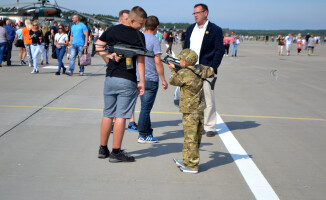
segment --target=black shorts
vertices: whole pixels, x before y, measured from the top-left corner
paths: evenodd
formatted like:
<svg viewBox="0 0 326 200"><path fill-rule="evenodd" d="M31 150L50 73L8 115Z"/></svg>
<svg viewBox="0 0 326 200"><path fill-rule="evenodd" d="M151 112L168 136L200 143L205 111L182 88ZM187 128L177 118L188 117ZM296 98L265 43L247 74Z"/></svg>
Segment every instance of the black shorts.
<svg viewBox="0 0 326 200"><path fill-rule="evenodd" d="M25 48L23 40L17 40L17 47L20 47Z"/></svg>
<svg viewBox="0 0 326 200"><path fill-rule="evenodd" d="M301 51L301 49L297 49L298 53L302 52Z"/></svg>

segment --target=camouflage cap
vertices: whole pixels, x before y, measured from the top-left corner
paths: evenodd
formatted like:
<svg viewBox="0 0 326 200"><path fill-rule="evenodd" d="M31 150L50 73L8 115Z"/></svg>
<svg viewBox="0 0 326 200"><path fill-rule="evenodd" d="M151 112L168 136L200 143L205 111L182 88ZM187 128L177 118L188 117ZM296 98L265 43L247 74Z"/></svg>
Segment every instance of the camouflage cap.
<svg viewBox="0 0 326 200"><path fill-rule="evenodd" d="M196 64L198 57L198 55L192 50L187 48L187 49L182 50L177 56L176 54L176 58L181 59L185 61L186 61L189 66L194 66Z"/></svg>

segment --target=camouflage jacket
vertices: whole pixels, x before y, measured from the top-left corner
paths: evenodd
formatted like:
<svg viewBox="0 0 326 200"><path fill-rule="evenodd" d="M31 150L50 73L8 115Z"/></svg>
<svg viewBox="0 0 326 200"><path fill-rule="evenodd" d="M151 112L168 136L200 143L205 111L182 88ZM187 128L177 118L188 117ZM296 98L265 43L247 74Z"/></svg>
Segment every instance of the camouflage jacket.
<svg viewBox="0 0 326 200"><path fill-rule="evenodd" d="M186 68L182 68L182 69L176 72L175 70L171 70L171 75L169 83L172 85L180 87L180 96L179 111L182 113L195 113L202 112L206 107L206 105L202 87L203 85L203 80L195 74L190 70ZM203 78L208 78L213 76L214 74L213 68L202 65L195 66L187 66L193 70Z"/></svg>

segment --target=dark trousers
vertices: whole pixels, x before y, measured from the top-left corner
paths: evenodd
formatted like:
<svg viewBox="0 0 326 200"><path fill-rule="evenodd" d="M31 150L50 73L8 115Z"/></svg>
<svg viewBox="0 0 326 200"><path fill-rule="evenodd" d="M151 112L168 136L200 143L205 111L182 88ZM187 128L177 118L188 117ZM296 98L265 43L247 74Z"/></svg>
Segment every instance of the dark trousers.
<svg viewBox="0 0 326 200"><path fill-rule="evenodd" d="M225 54L228 55L229 54L229 50L230 44L226 44L224 45L225 49Z"/></svg>
<svg viewBox="0 0 326 200"><path fill-rule="evenodd" d="M11 65L11 57L12 47L13 41L12 40L8 40L6 47L7 55L6 54L7 60L7 65Z"/></svg>
<svg viewBox="0 0 326 200"><path fill-rule="evenodd" d="M93 56L97 53L95 52L96 50L96 45L95 44L97 40L97 38L94 38L93 41L92 52L92 56Z"/></svg>
<svg viewBox="0 0 326 200"><path fill-rule="evenodd" d="M172 46L173 42L168 42L169 47L168 48L166 51L167 54L170 50L170 53L172 53Z"/></svg>

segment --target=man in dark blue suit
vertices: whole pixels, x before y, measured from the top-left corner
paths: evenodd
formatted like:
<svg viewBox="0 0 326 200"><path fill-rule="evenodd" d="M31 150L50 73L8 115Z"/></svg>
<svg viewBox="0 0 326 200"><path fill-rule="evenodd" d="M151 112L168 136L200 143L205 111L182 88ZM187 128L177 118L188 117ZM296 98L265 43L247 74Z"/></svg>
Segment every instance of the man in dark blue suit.
<svg viewBox="0 0 326 200"><path fill-rule="evenodd" d="M188 27L186 32L186 36L183 49L189 48L195 51L199 57L197 64L201 64L209 66L213 68L216 75L217 75L218 68L222 60L224 53L223 36L222 29L207 19L208 13L208 9L207 5L203 4L196 4L194 7L194 11L195 23ZM216 112L214 90L211 90L210 84L205 81L203 86L206 103L206 108L204 111L204 129L208 137L213 137L216 133Z"/></svg>

